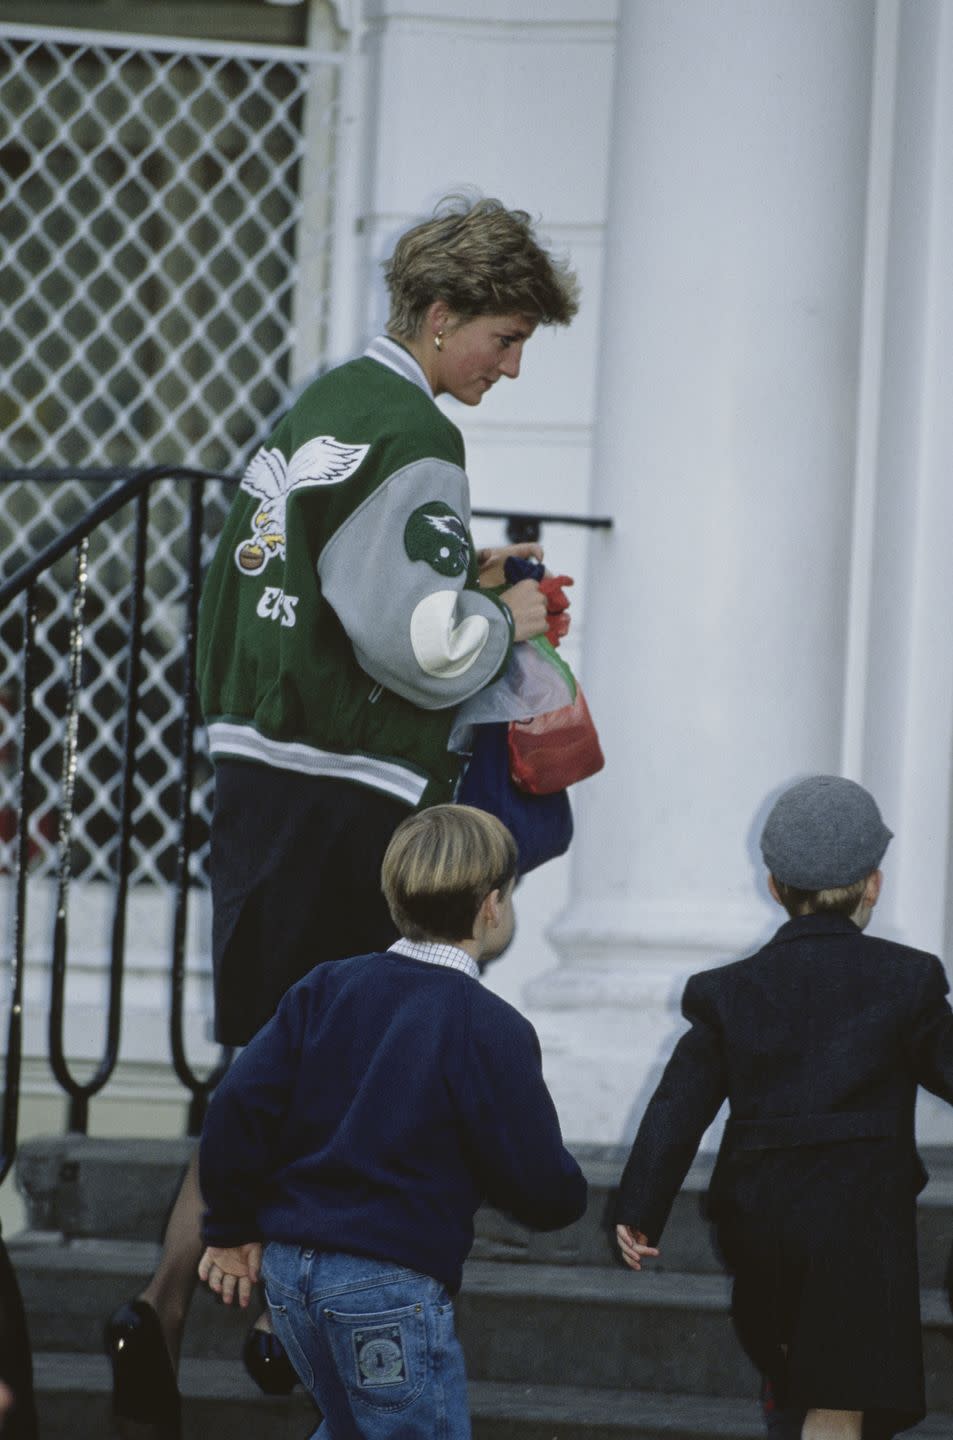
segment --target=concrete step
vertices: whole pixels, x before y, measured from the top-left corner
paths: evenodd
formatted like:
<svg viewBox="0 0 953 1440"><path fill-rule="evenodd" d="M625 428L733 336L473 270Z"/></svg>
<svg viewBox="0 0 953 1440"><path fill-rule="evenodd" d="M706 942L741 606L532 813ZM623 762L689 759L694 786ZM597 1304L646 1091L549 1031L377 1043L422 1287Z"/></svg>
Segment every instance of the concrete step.
<svg viewBox="0 0 953 1440"><path fill-rule="evenodd" d="M657 1392L729 1397L755 1394L756 1377L736 1338L729 1317L729 1283L726 1277L643 1272L638 1275L590 1267L530 1267L476 1263L468 1265L457 1305L459 1331L465 1342L469 1374L475 1378L552 1385L579 1380L597 1387L612 1388L621 1376L636 1377L641 1388ZM924 1356L929 1410L947 1412L949 1435L953 1438L953 1327L945 1291L925 1289L921 1297Z"/></svg>
<svg viewBox="0 0 953 1440"><path fill-rule="evenodd" d="M457 1304L458 1324L472 1381L475 1440L752 1440L763 1433L754 1374L735 1339L728 1316L728 1281L721 1272L699 1209L709 1173L705 1160L692 1169L664 1237L662 1261L637 1277L621 1267L615 1254L609 1212L625 1153L616 1147L587 1147L579 1152L592 1189L587 1214L576 1226L552 1236L533 1235L489 1209L477 1216L477 1239ZM90 1440L109 1434L109 1369L101 1354L102 1322L121 1300L137 1292L155 1266L164 1217L192 1147L190 1142L98 1141L69 1137L25 1146L19 1165L39 1230L9 1240L26 1304L35 1351L44 1440ZM300 1390L289 1400L263 1398L245 1375L238 1358L250 1315L226 1309L202 1288L196 1294L185 1339L186 1440L217 1440L241 1427L263 1440L306 1440L313 1428L310 1403ZM944 1289L953 1223L953 1162L946 1152L927 1157L933 1176L919 1207L925 1358L931 1420L909 1434L923 1440L953 1440L953 1333Z"/></svg>
<svg viewBox="0 0 953 1440"><path fill-rule="evenodd" d="M547 1386L574 1382L610 1391L623 1376L637 1379L640 1388L659 1393L741 1398L756 1394L757 1380L732 1331L728 1312L729 1284L725 1277L611 1270L606 1267L529 1266L519 1263L472 1261L466 1266L463 1289L457 1300L458 1329L467 1355L468 1374L475 1380ZM36 1350L99 1354L104 1319L122 1299L137 1292L154 1264L157 1248L140 1242L67 1241L58 1244L22 1237L10 1242ZM953 1437L953 1328L945 1293L930 1289L923 1291L923 1333L929 1409L949 1413L949 1434ZM251 1316L221 1305L203 1287L196 1294L185 1336L184 1355L236 1363Z"/></svg>
<svg viewBox="0 0 953 1440"><path fill-rule="evenodd" d="M681 1395L659 1395L641 1390L579 1388L562 1385L549 1387L472 1381L470 1387L474 1440L763 1440L764 1430L759 1407L753 1400L731 1400ZM302 1390L283 1400L262 1396L234 1362L186 1359L182 1368L184 1440L232 1440L236 1433L252 1435L258 1440L304 1440L312 1434L314 1410ZM41 1433L45 1440L101 1440L110 1433L110 1373L106 1359L85 1354L37 1353L34 1363ZM933 1416L906 1434L912 1440L951 1440L950 1417Z"/></svg>
<svg viewBox="0 0 953 1440"><path fill-rule="evenodd" d="M78 1135L26 1142L18 1153L17 1180L27 1199L30 1227L85 1239L106 1238L159 1241L184 1168L193 1147L192 1141L96 1140ZM538 1264L617 1265L611 1222L611 1204L627 1151L618 1146L576 1146L577 1153L591 1186L586 1216L566 1230L548 1235L534 1234L488 1207L478 1212L473 1259ZM710 1173L710 1162L704 1158L691 1169L666 1229L656 1270L708 1274L719 1273L721 1266L702 1215L702 1200ZM948 1269L953 1228L953 1154L940 1150L926 1153L931 1178L918 1207L921 1281L927 1287L942 1287Z"/></svg>

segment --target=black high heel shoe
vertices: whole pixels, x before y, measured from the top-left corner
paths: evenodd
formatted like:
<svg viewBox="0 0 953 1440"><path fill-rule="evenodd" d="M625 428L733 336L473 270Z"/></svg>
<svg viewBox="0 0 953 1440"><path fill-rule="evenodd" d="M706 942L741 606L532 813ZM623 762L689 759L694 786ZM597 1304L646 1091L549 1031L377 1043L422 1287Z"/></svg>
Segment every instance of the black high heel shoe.
<svg viewBox="0 0 953 1440"><path fill-rule="evenodd" d="M181 1402L174 1370L156 1312L147 1302L135 1299L122 1304L107 1321L104 1331L104 1346L113 1370L113 1413L116 1418L154 1427L163 1440L181 1440Z"/></svg>
<svg viewBox="0 0 953 1440"><path fill-rule="evenodd" d="M284 1347L273 1332L256 1326L249 1330L244 1343L242 1357L246 1371L264 1393L270 1395L288 1395L299 1382L299 1378L287 1355Z"/></svg>

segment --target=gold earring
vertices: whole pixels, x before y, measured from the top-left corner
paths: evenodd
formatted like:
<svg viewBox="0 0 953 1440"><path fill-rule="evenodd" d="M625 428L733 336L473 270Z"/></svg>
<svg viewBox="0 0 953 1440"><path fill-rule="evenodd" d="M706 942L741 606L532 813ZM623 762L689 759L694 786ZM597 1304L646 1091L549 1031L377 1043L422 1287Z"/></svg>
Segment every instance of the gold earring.
<svg viewBox="0 0 953 1440"><path fill-rule="evenodd" d="M436 333L434 337L434 343L435 347L438 351L442 351L443 345L443 331L441 330Z"/></svg>

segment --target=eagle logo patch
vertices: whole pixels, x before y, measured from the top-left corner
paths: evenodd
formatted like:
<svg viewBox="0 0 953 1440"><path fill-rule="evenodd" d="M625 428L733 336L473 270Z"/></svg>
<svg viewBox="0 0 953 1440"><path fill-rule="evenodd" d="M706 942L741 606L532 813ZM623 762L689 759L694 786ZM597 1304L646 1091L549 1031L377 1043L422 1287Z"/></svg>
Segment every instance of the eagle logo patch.
<svg viewBox="0 0 953 1440"><path fill-rule="evenodd" d="M471 545L467 529L457 514L445 502L434 500L417 508L407 522L404 534L405 551L411 560L424 562L441 575L455 577L467 571L470 565Z"/></svg>
<svg viewBox="0 0 953 1440"><path fill-rule="evenodd" d="M252 459L241 481L241 489L261 499L252 517L252 533L239 544L235 553L235 563L242 574L259 574L271 559L277 557L284 560L286 550L287 500L294 490L343 483L356 471L368 452L369 445L346 445L329 436L319 436L299 447L288 461L278 449L260 449Z"/></svg>

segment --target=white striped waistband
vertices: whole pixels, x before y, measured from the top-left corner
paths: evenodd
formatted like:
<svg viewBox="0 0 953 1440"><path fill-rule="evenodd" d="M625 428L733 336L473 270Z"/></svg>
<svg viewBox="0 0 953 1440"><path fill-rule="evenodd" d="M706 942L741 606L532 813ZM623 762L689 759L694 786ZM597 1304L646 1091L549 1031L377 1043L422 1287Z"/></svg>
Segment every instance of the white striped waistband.
<svg viewBox="0 0 953 1440"><path fill-rule="evenodd" d="M328 752L301 742L287 742L266 738L250 726L219 720L208 725L210 754L252 760L276 768L304 774L349 780L364 784L400 799L413 806L419 803L428 782L418 773L397 763L370 756Z"/></svg>

